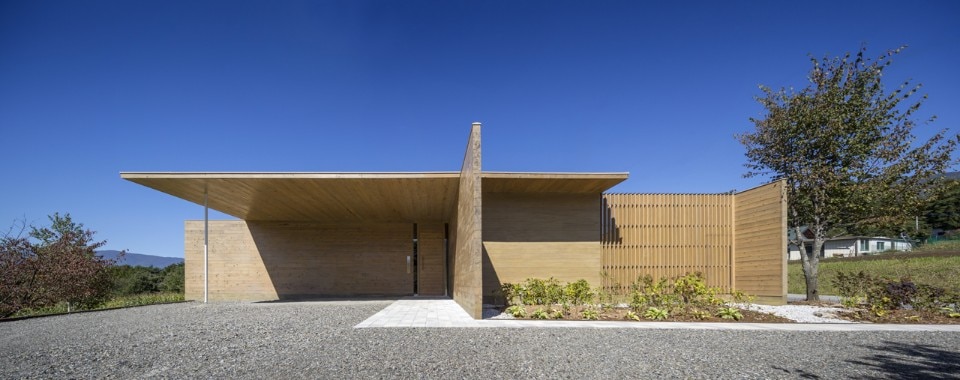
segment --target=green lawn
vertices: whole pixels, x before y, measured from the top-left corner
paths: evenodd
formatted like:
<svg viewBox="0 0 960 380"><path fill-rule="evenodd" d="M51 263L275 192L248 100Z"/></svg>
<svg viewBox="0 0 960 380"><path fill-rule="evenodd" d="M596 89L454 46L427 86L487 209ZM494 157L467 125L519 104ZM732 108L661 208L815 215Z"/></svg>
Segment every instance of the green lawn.
<svg viewBox="0 0 960 380"><path fill-rule="evenodd" d="M115 297L92 309L72 310L76 311L99 310L125 307L142 306L162 303L179 302L184 300L184 293L163 292L158 293L148 293ZM67 313L67 304L63 302L50 307L35 309L24 309L11 316L12 318L32 316L60 314Z"/></svg>
<svg viewBox="0 0 960 380"><path fill-rule="evenodd" d="M930 252L917 254L903 253L862 258L838 259L828 259L820 261L819 286L820 294L829 295L837 294L832 282L838 272L856 273L862 271L871 275L898 279L904 277L909 277L915 282L960 291L960 252L943 252L939 254ZM801 263L791 261L788 265L788 293L805 294L805 283L802 270ZM924 256L932 253L935 256Z"/></svg>

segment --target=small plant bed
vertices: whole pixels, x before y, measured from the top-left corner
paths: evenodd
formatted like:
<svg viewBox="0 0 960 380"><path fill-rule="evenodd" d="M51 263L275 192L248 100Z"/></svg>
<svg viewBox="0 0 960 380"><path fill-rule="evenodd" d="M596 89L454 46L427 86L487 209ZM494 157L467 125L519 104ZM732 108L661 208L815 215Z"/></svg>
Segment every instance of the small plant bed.
<svg viewBox="0 0 960 380"><path fill-rule="evenodd" d="M839 313L838 317L857 322L912 324L960 324L960 292L948 289L915 282L905 277L898 280L872 276L861 271L855 274L840 272L832 282L841 297L842 305L846 310Z"/></svg>
<svg viewBox="0 0 960 380"><path fill-rule="evenodd" d="M788 319L731 305L721 295L720 289L708 287L702 274L694 273L673 279L662 278L656 281L649 276L640 277L629 286L630 291L626 294L614 294L602 288L593 288L584 280L563 284L553 278L545 280L532 278L521 284L503 284L500 290L506 302L505 313L519 319L546 320L667 321L676 322L744 322L793 323ZM749 305L753 298L736 291L732 296L734 303Z"/></svg>
<svg viewBox="0 0 960 380"><path fill-rule="evenodd" d="M910 310L892 310L882 316L879 316L869 310L863 309L854 309L837 314L841 318L856 322L861 322L891 324L960 324L960 317L951 317L947 314L939 312Z"/></svg>
<svg viewBox="0 0 960 380"><path fill-rule="evenodd" d="M587 320L610 321L651 321L674 322L742 322L765 323L794 323L794 321L771 314L737 308L728 312L729 317L719 316L718 311L704 310L699 309L672 313L668 310L663 314L663 310L653 311L649 313L637 314L628 307L618 306L605 308L596 306L568 306L565 311L560 304L549 307L541 305L515 305L507 308L507 313L518 319L535 320ZM516 306L524 310L519 317L516 313ZM739 319L735 319L736 314L739 313Z"/></svg>

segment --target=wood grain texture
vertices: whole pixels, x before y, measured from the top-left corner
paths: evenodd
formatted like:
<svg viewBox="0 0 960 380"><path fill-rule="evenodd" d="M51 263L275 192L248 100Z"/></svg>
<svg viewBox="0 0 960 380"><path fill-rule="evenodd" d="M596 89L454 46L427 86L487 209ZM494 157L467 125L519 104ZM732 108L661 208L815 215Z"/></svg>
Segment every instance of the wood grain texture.
<svg viewBox="0 0 960 380"><path fill-rule="evenodd" d="M204 190L208 192L210 208L244 220L255 221L376 222L447 222L452 220L457 204L460 172L423 172L419 173L121 173L122 178L159 191L202 205ZM622 173L480 173L483 184L495 192L527 192L598 193L624 180L628 174Z"/></svg>
<svg viewBox="0 0 960 380"><path fill-rule="evenodd" d="M123 178L174 196L202 205L204 188L208 191L210 208L244 220L253 221L377 222L445 222L451 219L456 202L459 173L206 173L122 173Z"/></svg>
<svg viewBox="0 0 960 380"><path fill-rule="evenodd" d="M332 296L406 295L413 294L413 276L406 272L406 256L412 254L412 224L400 223L354 224L329 224L298 222L269 222L211 221L209 253L210 275L210 300L243 300L247 301ZM186 227L186 291L188 299L202 299L202 244L203 226L201 221L188 221Z"/></svg>
<svg viewBox="0 0 960 380"><path fill-rule="evenodd" d="M530 278L544 278L554 277L564 283L584 279L595 285L599 284L601 271L600 242L600 222L598 212L600 205L600 194L560 193L490 193L485 190L483 196L484 294L488 298L493 296L502 283L518 283Z"/></svg>
<svg viewBox="0 0 960 380"><path fill-rule="evenodd" d="M210 221L209 263L209 301L257 301L278 299L277 293L245 222L241 221ZM185 221L185 299L190 300L203 300L204 283L203 278L203 221Z"/></svg>
<svg viewBox="0 0 960 380"><path fill-rule="evenodd" d="M602 264L600 252L600 245L598 241L576 242L502 242L484 241L484 296L493 298L502 283L520 283L529 278L546 279L552 277L563 283L585 279L593 285L600 284Z"/></svg>
<svg viewBox="0 0 960 380"><path fill-rule="evenodd" d="M482 203L481 158L480 124L476 123L472 125L460 174L456 216L456 244L453 267L453 299L470 315L476 319L482 318Z"/></svg>
<svg viewBox="0 0 960 380"><path fill-rule="evenodd" d="M630 283L642 276L649 275L655 279L676 277L695 272L703 273L709 286L719 287L729 292L731 286L733 238L733 195L725 194L604 194L602 212L602 257L605 274L603 286L611 290L621 292L628 292Z"/></svg>
<svg viewBox="0 0 960 380"><path fill-rule="evenodd" d="M787 240L786 236L787 222L787 202L784 181L778 181L736 194L736 213L735 237L736 241L735 257L736 275L735 281L737 289L758 296L771 303L786 303L787 282Z"/></svg>
<svg viewBox="0 0 960 380"><path fill-rule="evenodd" d="M418 294L428 296L441 296L446 294L446 252L444 239L445 235L444 224L440 223L420 223L418 227Z"/></svg>

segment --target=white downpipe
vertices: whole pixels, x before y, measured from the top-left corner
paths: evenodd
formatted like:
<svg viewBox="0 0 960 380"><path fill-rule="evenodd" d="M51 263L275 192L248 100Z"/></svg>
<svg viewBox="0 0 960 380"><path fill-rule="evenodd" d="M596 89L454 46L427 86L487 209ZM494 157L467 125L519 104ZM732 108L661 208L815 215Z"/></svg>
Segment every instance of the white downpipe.
<svg viewBox="0 0 960 380"><path fill-rule="evenodd" d="M204 291L203 302L206 303L208 302L208 245L209 241L208 226L208 196L206 186L204 192L204 266Z"/></svg>

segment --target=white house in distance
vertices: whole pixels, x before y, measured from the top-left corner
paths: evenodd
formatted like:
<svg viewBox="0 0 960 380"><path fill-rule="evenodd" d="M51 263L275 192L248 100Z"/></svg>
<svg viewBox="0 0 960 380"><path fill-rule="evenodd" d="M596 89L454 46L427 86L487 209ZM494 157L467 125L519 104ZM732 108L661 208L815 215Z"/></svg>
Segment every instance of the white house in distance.
<svg viewBox="0 0 960 380"><path fill-rule="evenodd" d="M908 251L912 250L912 243L904 239L900 239L884 237L852 236L845 236L825 240L820 257L851 257L878 254L882 252L894 250L901 251ZM801 260L800 252L797 246L793 244L788 244L788 260ZM805 248L808 252L812 250L812 236L806 236L808 233L805 229L803 239Z"/></svg>

